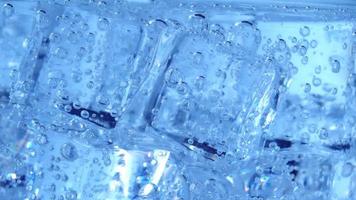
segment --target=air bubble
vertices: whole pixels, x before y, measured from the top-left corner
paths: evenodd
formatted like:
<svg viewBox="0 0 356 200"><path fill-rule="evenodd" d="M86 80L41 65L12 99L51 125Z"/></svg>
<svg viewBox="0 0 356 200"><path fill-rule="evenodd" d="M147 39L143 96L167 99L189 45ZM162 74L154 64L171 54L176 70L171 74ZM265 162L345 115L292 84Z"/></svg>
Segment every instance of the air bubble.
<svg viewBox="0 0 356 200"><path fill-rule="evenodd" d="M291 41L293 42L291 43L297 43L297 41L298 41L296 37L292 37Z"/></svg>
<svg viewBox="0 0 356 200"><path fill-rule="evenodd" d="M37 143L41 145L47 144L48 142L47 135L43 134L39 134L36 139Z"/></svg>
<svg viewBox="0 0 356 200"><path fill-rule="evenodd" d="M341 173L343 177L349 177L353 172L354 166L349 162L348 162L344 164L342 168L342 173Z"/></svg>
<svg viewBox="0 0 356 200"><path fill-rule="evenodd" d="M110 25L110 23L108 19L106 18L100 18L98 21L97 26L99 30L104 31L108 30Z"/></svg>
<svg viewBox="0 0 356 200"><path fill-rule="evenodd" d="M310 43L310 47L312 48L316 48L318 44L319 43L315 40L312 40Z"/></svg>
<svg viewBox="0 0 356 200"><path fill-rule="evenodd" d="M38 10L36 16L36 21L41 28L46 27L48 24L47 14L45 10Z"/></svg>
<svg viewBox="0 0 356 200"><path fill-rule="evenodd" d="M182 81L182 74L176 69L170 69L167 74L166 80L168 85L168 86L173 87L177 85L178 83Z"/></svg>
<svg viewBox="0 0 356 200"><path fill-rule="evenodd" d="M345 50L346 50L348 46L347 43L343 43L342 49L343 48Z"/></svg>
<svg viewBox="0 0 356 200"><path fill-rule="evenodd" d="M306 83L304 88L304 92L307 93L309 93L311 90L311 85L308 83Z"/></svg>
<svg viewBox="0 0 356 200"><path fill-rule="evenodd" d="M73 161L77 159L78 157L77 149L76 148L73 144L70 143L66 143L62 145L60 150L62 157L66 159L66 160Z"/></svg>
<svg viewBox="0 0 356 200"><path fill-rule="evenodd" d="M328 132L325 128L321 128L319 131L319 138L322 139L327 139L328 137Z"/></svg>
<svg viewBox="0 0 356 200"><path fill-rule="evenodd" d="M317 87L321 85L321 79L316 77L313 77L313 85Z"/></svg>
<svg viewBox="0 0 356 200"><path fill-rule="evenodd" d="M74 190L70 189L66 192L65 197L65 199L68 200L77 200L77 192Z"/></svg>
<svg viewBox="0 0 356 200"><path fill-rule="evenodd" d="M278 50L283 51L287 48L287 44L286 44L285 40L281 39L279 39L277 43L277 46Z"/></svg>
<svg viewBox="0 0 356 200"><path fill-rule="evenodd" d="M49 39L51 43L56 44L54 43L59 43L61 40L61 35L57 33L53 32L49 35Z"/></svg>
<svg viewBox="0 0 356 200"><path fill-rule="evenodd" d="M65 113L66 112L70 112L72 110L72 106L70 105L65 105L64 108Z"/></svg>
<svg viewBox="0 0 356 200"><path fill-rule="evenodd" d="M9 3L5 3L2 8L2 12L5 17L11 17L13 15L14 11L14 7L13 5Z"/></svg>
<svg viewBox="0 0 356 200"><path fill-rule="evenodd" d="M333 73L339 73L340 71L340 62L338 60L334 59L331 58L330 60L331 68Z"/></svg>
<svg viewBox="0 0 356 200"><path fill-rule="evenodd" d="M66 58L68 54L67 50L61 47L59 47L55 50L55 54L58 58L62 59Z"/></svg>
<svg viewBox="0 0 356 200"><path fill-rule="evenodd" d="M204 88L205 81L205 77L204 76L200 76L196 78L195 81L195 85L196 89L200 91L201 90Z"/></svg>
<svg viewBox="0 0 356 200"><path fill-rule="evenodd" d="M314 72L317 74L320 74L321 72L321 67L319 64L318 66L314 68Z"/></svg>
<svg viewBox="0 0 356 200"><path fill-rule="evenodd" d="M86 110L82 110L80 114L82 118L86 118L84 119L89 118L89 114L90 115L88 111Z"/></svg>
<svg viewBox="0 0 356 200"><path fill-rule="evenodd" d="M299 32L301 36L305 37L309 35L310 34L310 30L308 26L304 26L300 28Z"/></svg>
<svg viewBox="0 0 356 200"><path fill-rule="evenodd" d="M181 82L177 85L177 89L176 87L178 93L182 95L184 95L188 93L189 88L187 84L188 83L182 82Z"/></svg>
<svg viewBox="0 0 356 200"><path fill-rule="evenodd" d="M305 65L308 63L309 58L307 56L303 56L302 60L301 61L302 64Z"/></svg>
<svg viewBox="0 0 356 200"><path fill-rule="evenodd" d="M90 89L92 89L94 86L94 82L93 81L89 81L87 84L87 88Z"/></svg>
<svg viewBox="0 0 356 200"><path fill-rule="evenodd" d="M223 27L221 25L217 24L214 24L210 26L210 32L216 36L214 37L216 37L222 40L225 39L225 31Z"/></svg>
<svg viewBox="0 0 356 200"><path fill-rule="evenodd" d="M202 14L198 14L200 13L189 16L189 21L193 32L201 33L202 32L208 30L208 23L206 21L206 17Z"/></svg>
<svg viewBox="0 0 356 200"><path fill-rule="evenodd" d="M306 55L307 52L307 48L305 46L301 46L299 49L299 54L302 56Z"/></svg>
<svg viewBox="0 0 356 200"><path fill-rule="evenodd" d="M199 64L203 61L204 57L202 53L200 52L195 52L193 55L193 59L195 64Z"/></svg>

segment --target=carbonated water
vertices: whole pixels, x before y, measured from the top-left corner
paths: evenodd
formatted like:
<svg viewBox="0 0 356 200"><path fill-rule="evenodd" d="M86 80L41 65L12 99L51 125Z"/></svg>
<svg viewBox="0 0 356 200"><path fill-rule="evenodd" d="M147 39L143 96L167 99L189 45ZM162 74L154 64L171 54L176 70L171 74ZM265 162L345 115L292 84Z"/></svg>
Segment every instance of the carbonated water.
<svg viewBox="0 0 356 200"><path fill-rule="evenodd" d="M261 1L257 0L213 1L95 0L79 0L9 1L1 0L0 20L0 199L9 200L207 200L349 200L356 199L356 167L355 135L356 109L355 34L356 4L350 0Z"/></svg>

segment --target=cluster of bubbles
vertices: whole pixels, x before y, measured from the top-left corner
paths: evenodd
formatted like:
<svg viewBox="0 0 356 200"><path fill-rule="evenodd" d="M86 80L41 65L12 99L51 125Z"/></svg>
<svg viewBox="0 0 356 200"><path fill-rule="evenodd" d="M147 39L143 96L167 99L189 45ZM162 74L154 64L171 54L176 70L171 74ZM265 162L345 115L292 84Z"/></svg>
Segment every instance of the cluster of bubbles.
<svg viewBox="0 0 356 200"><path fill-rule="evenodd" d="M272 38L261 24L269 21L256 15L242 15L243 20L221 19L212 12L197 12L206 6L180 4L168 11L162 9L175 3L157 1L150 3L147 8L138 4L122 1L90 1L77 2L52 0L45 3L31 4L35 9L32 31L28 33L22 44L23 52L17 59L24 59L19 65L9 66L13 78L9 88L3 90L0 76L0 130L5 130L0 141L0 161L0 198L33 200L144 199L220 200L237 199L255 200L282 199L356 199L356 189L354 124L356 120L353 109L356 81L348 54L351 41L339 42L335 52L324 51L324 41L311 24L296 26L293 35L279 35ZM0 23L0 45L7 21L20 17L23 10L17 10L16 3L4 3L1 8ZM235 11L232 5L214 5L212 11ZM331 34L336 27L327 25L322 34ZM315 59L325 59L314 67ZM17 197L9 197L15 189Z"/></svg>

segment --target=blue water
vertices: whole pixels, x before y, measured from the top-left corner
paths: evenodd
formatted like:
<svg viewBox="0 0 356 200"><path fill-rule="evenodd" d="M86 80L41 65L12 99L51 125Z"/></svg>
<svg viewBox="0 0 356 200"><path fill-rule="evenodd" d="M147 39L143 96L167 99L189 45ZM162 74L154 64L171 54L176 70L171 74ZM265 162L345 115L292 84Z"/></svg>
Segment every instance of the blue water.
<svg viewBox="0 0 356 200"><path fill-rule="evenodd" d="M356 159L355 138L356 106L355 35L356 4L350 0L263 1L259 0L214 1L88 0L48 0L44 1L26 0L0 1L0 200L301 200L356 200Z"/></svg>

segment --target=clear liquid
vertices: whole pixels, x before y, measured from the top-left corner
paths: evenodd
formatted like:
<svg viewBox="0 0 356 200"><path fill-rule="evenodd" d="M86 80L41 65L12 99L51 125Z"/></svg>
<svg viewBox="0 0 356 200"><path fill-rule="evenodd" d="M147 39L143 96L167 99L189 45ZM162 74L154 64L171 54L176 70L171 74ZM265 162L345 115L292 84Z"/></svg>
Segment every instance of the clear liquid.
<svg viewBox="0 0 356 200"><path fill-rule="evenodd" d="M355 199L355 179L354 90L355 86L354 57L354 3L345 0L341 2L326 1L293 2L289 1L264 2L233 1L229 2L191 1L168 2L160 1L79 1L75 2L53 1L44 2L20 1L3 2L0 18L0 131L0 199L102 200L123 199L247 199Z"/></svg>

